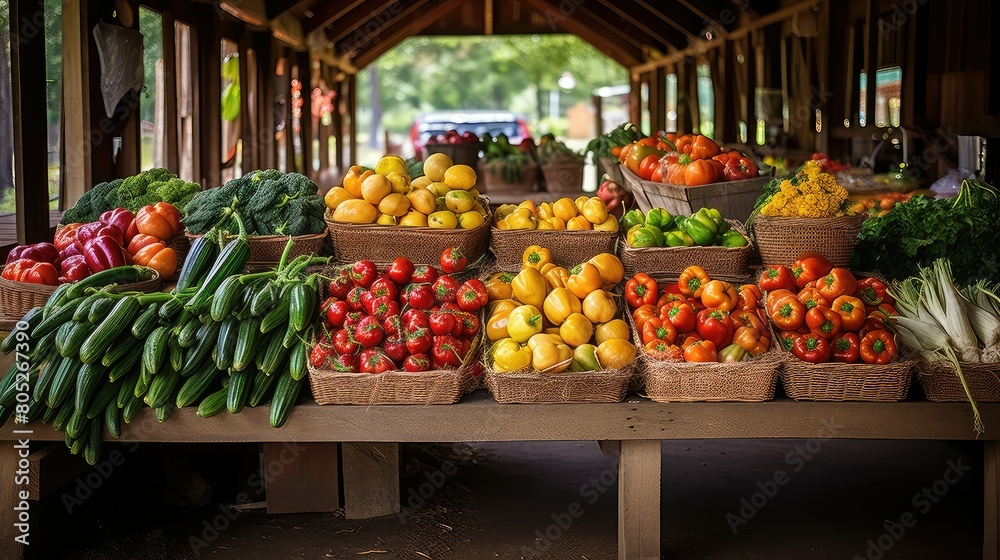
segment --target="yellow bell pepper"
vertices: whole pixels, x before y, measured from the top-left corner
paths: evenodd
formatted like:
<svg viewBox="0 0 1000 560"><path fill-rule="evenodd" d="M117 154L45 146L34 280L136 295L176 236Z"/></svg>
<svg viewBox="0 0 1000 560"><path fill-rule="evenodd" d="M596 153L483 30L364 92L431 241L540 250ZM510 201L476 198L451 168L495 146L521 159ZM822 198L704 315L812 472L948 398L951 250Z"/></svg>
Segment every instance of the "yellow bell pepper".
<svg viewBox="0 0 1000 560"><path fill-rule="evenodd" d="M536 245L529 245L524 251L522 257L522 266L531 268L540 269L545 265L552 262L552 255L549 249Z"/></svg>
<svg viewBox="0 0 1000 560"><path fill-rule="evenodd" d="M566 230L592 230L594 225L585 218L586 217L580 216L572 218L566 222Z"/></svg>
<svg viewBox="0 0 1000 560"><path fill-rule="evenodd" d="M562 324L565 319L572 313L580 313L582 308L580 299L566 288L562 287L558 287L553 289L546 297L543 304L543 310L548 321L557 326Z"/></svg>
<svg viewBox="0 0 1000 560"><path fill-rule="evenodd" d="M598 345L597 352L597 356L600 364L603 368L612 369L618 369L626 366L634 362L637 352L635 346L626 340L618 339L610 339Z"/></svg>
<svg viewBox="0 0 1000 560"><path fill-rule="evenodd" d="M515 299L505 299L501 300L491 301L488 305L488 313L492 315L502 310L511 311L520 305Z"/></svg>
<svg viewBox="0 0 1000 560"><path fill-rule="evenodd" d="M543 326L542 315L536 306L529 305L522 305L509 313L507 327L509 337L520 343L525 343L533 335L541 332Z"/></svg>
<svg viewBox="0 0 1000 560"><path fill-rule="evenodd" d="M513 295L511 284L515 275L511 273L503 272L497 272L491 276L485 283L485 287L490 301L510 299Z"/></svg>
<svg viewBox="0 0 1000 560"><path fill-rule="evenodd" d="M624 276L624 270L622 262L616 255L609 253L601 253L592 258L588 261L599 269L604 286L610 288L623 280Z"/></svg>
<svg viewBox="0 0 1000 560"><path fill-rule="evenodd" d="M491 314L488 319L486 325L486 335L489 340L494 341L498 341L505 338L509 338L509 334L507 328L510 314L516 307L503 306L502 308L498 306Z"/></svg>
<svg viewBox="0 0 1000 560"><path fill-rule="evenodd" d="M538 205L538 216L540 220L545 220L555 216L552 206L551 202L543 202Z"/></svg>
<svg viewBox="0 0 1000 560"><path fill-rule="evenodd" d="M603 289L597 289L588 294L584 299L582 303L582 312L589 320L595 323L606 323L614 318L616 311L616 304L610 293Z"/></svg>
<svg viewBox="0 0 1000 560"><path fill-rule="evenodd" d="M537 229L537 218L533 215L532 211L526 208L519 208L505 218L510 230Z"/></svg>
<svg viewBox="0 0 1000 560"><path fill-rule="evenodd" d="M566 287L566 282L569 277L569 271L562 267L554 266L543 273L546 282L550 290L560 287Z"/></svg>
<svg viewBox="0 0 1000 560"><path fill-rule="evenodd" d="M566 221L556 216L543 220L551 225L553 230L566 230Z"/></svg>
<svg viewBox="0 0 1000 560"><path fill-rule="evenodd" d="M522 346L515 341L509 338L505 338L495 344L492 350L493 356L493 370L503 372L520 370L531 365L533 356L531 350L525 346Z"/></svg>
<svg viewBox="0 0 1000 560"><path fill-rule="evenodd" d="M630 330L628 325L623 319L614 319L614 320L598 325L595 331L595 339L599 345L609 340L617 339L627 341L630 336Z"/></svg>
<svg viewBox="0 0 1000 560"><path fill-rule="evenodd" d="M541 308L547 293L546 282L539 271L534 268L525 268L514 277L511 283L512 291L514 298L521 303Z"/></svg>
<svg viewBox="0 0 1000 560"><path fill-rule="evenodd" d="M600 271L596 266L590 263L583 263L572 270L569 277L566 282L566 287L580 299L584 299L592 291L602 288L603 282Z"/></svg>
<svg viewBox="0 0 1000 560"><path fill-rule="evenodd" d="M565 319L560 327L560 335L566 344L572 347L576 347L588 343L593 335L593 324L581 313L572 313Z"/></svg>
<svg viewBox="0 0 1000 560"><path fill-rule="evenodd" d="M562 344L564 343L561 337L557 333L555 334L541 332L534 335L527 341L526 346L533 351L537 345L543 342L550 342L554 344Z"/></svg>
<svg viewBox="0 0 1000 560"><path fill-rule="evenodd" d="M537 370L547 373L558 373L567 370L572 362L572 349L568 346L564 344L557 344L547 340L538 343L531 352L532 354L532 366Z"/></svg>

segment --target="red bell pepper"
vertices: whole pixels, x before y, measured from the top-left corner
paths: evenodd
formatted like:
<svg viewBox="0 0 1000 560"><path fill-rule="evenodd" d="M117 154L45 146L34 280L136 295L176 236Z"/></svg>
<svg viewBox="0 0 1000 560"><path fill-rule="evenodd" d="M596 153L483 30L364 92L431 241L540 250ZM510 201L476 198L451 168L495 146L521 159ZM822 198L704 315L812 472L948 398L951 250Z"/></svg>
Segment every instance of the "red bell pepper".
<svg viewBox="0 0 1000 560"><path fill-rule="evenodd" d="M21 259L30 259L39 262L49 263L55 265L59 260L59 250L52 244L45 242L29 245L20 245L11 250L7 257L6 264Z"/></svg>
<svg viewBox="0 0 1000 560"><path fill-rule="evenodd" d="M793 290L796 288L795 279L791 271L788 267L781 265L769 266L764 269L759 280L760 289L766 291L773 291L779 289L784 289Z"/></svg>
<svg viewBox="0 0 1000 560"><path fill-rule="evenodd" d="M845 332L840 334L831 341L832 355L833 360L839 362L854 363L860 358L860 344L858 335L852 332Z"/></svg>
<svg viewBox="0 0 1000 560"><path fill-rule="evenodd" d="M448 335L434 337L432 353L432 363L435 368L457 367L461 365L464 357L463 346L462 342L458 338Z"/></svg>
<svg viewBox="0 0 1000 560"><path fill-rule="evenodd" d="M759 287L753 284L744 284L738 287L738 296L737 309L749 311L754 310L762 300L763 296Z"/></svg>
<svg viewBox="0 0 1000 560"><path fill-rule="evenodd" d="M641 332L643 345L647 345L653 341L662 341L669 345L674 343L677 337L677 331L669 321L665 321L658 318L652 318L645 322Z"/></svg>
<svg viewBox="0 0 1000 560"><path fill-rule="evenodd" d="M828 362L831 356L831 348L827 340L812 334L806 334L798 337L793 344L792 353L801 360L812 363L823 363Z"/></svg>
<svg viewBox="0 0 1000 560"><path fill-rule="evenodd" d="M718 360L717 351L717 346L711 340L694 340L689 343L685 343L683 350L683 357L686 362L715 362Z"/></svg>
<svg viewBox="0 0 1000 560"><path fill-rule="evenodd" d="M803 304L807 311L815 307L831 307L831 301L824 297L817 288L809 287L805 287L800 290L797 297Z"/></svg>
<svg viewBox="0 0 1000 560"><path fill-rule="evenodd" d="M842 320L840 314L832 309L820 307L814 307L806 313L805 321L806 325L814 335L830 340L840 333L842 324Z"/></svg>
<svg viewBox="0 0 1000 560"><path fill-rule="evenodd" d="M706 340L711 341L717 348L723 348L731 343L735 332L735 327L732 320L727 311L718 309L705 309L698 313L697 318L696 330L699 336Z"/></svg>
<svg viewBox="0 0 1000 560"><path fill-rule="evenodd" d="M666 306L662 307L659 314L660 319L669 321L675 328L678 333L685 333L692 332L696 329L697 323L697 318L693 309L687 302L672 302Z"/></svg>
<svg viewBox="0 0 1000 560"><path fill-rule="evenodd" d="M125 245L124 240L124 234L122 230L116 226L112 225L105 225L98 222L93 222L81 226L77 231L75 243L80 252L86 256L84 249L90 241L99 238L109 238L117 243L120 247Z"/></svg>
<svg viewBox="0 0 1000 560"><path fill-rule="evenodd" d="M106 236L101 236L89 240L86 244L83 251L83 255L90 270L95 273L106 269L118 267L127 264L128 258L123 248L114 238ZM117 230L117 226L107 226L107 228Z"/></svg>
<svg viewBox="0 0 1000 560"><path fill-rule="evenodd" d="M797 331L783 330L779 331L777 341L785 351L791 352L793 348L795 340L797 340L803 334Z"/></svg>
<svg viewBox="0 0 1000 560"><path fill-rule="evenodd" d="M75 244L71 244L64 249L60 250L59 255L59 261L61 262L73 256L83 256L80 250Z"/></svg>
<svg viewBox="0 0 1000 560"><path fill-rule="evenodd" d="M857 289L857 280L848 269L838 267L831 270L827 275L817 280L817 289L828 301L832 301L842 295L853 296Z"/></svg>
<svg viewBox="0 0 1000 560"><path fill-rule="evenodd" d="M479 310L489 302L489 297L484 283L478 279L470 279L461 285L456 294L458 305L462 310L473 313Z"/></svg>
<svg viewBox="0 0 1000 560"><path fill-rule="evenodd" d="M79 281L91 275L91 271L83 255L74 255L62 261L60 267L61 274L58 279L59 283L70 283Z"/></svg>
<svg viewBox="0 0 1000 560"><path fill-rule="evenodd" d="M465 268L468 262L467 258L459 247L452 247L444 250L440 256L439 260L441 269L444 273L449 274L460 272Z"/></svg>
<svg viewBox="0 0 1000 560"><path fill-rule="evenodd" d="M723 153L715 156L712 159L723 164L723 177L725 181L732 181L750 179L758 177L759 171L755 163L749 157L745 156L740 152L735 150L727 153Z"/></svg>
<svg viewBox="0 0 1000 560"><path fill-rule="evenodd" d="M38 262L31 259L23 258L6 264L0 276L8 280L35 284L54 285L58 283L58 273L55 267L52 263L42 262Z"/></svg>
<svg viewBox="0 0 1000 560"><path fill-rule="evenodd" d="M883 302L891 305L895 303L894 298L888 293L886 284L874 278L864 278L859 280L857 286L858 290L857 297L863 301L867 305L876 306Z"/></svg>
<svg viewBox="0 0 1000 560"><path fill-rule="evenodd" d="M58 227L55 233L53 243L60 252L75 244L76 236L78 232L78 228L85 224L79 223L72 223Z"/></svg>
<svg viewBox="0 0 1000 560"><path fill-rule="evenodd" d="M799 299L791 292L787 292L785 295L773 302L769 316L770 320L781 330L794 330L800 327L804 322L806 313L805 307Z"/></svg>
<svg viewBox="0 0 1000 560"><path fill-rule="evenodd" d="M810 282L817 280L827 275L834 268L832 263L824 256L818 253L812 252L805 252L797 259L791 269L797 286L801 288L806 286Z"/></svg>
<svg viewBox="0 0 1000 560"><path fill-rule="evenodd" d="M863 303L860 299L847 295L843 295L833 300L831 306L833 310L840 314L842 321L841 329L844 331L858 331L863 325L867 317L865 307Z"/></svg>
<svg viewBox="0 0 1000 560"><path fill-rule="evenodd" d="M625 299L629 306L634 309L646 305L655 304L658 300L658 287L656 281L647 274L640 271L627 281L625 287Z"/></svg>
<svg viewBox="0 0 1000 560"><path fill-rule="evenodd" d="M895 360L898 353L897 345L892 334L885 330L873 330L864 336L860 344L860 354L863 361L868 364L886 364Z"/></svg>
<svg viewBox="0 0 1000 560"><path fill-rule="evenodd" d="M126 235L136 218L135 214L126 208L114 208L116 209L106 211L99 216L99 222L105 225L113 225L117 227Z"/></svg>

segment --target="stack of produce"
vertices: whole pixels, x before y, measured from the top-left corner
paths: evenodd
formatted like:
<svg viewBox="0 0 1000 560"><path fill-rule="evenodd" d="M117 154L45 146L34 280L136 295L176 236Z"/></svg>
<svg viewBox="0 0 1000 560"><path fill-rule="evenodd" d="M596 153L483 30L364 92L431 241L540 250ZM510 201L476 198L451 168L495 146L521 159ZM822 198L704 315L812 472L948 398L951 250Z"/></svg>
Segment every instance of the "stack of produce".
<svg viewBox="0 0 1000 560"><path fill-rule="evenodd" d="M74 206L66 211L61 220L60 224L83 223L98 221L100 214L120 207L135 213L145 206L154 205L158 202L172 203L182 213L186 206L201 190L201 186L196 183L186 182L163 168L154 168L134 176L98 184L85 193Z"/></svg>
<svg viewBox="0 0 1000 560"><path fill-rule="evenodd" d="M526 183L534 184L534 170L533 166L538 160L535 143L530 137L524 138L518 147L511 145L507 136L502 133L494 137L488 133L484 133L481 139L484 147L484 158L487 172L498 176L507 184Z"/></svg>
<svg viewBox="0 0 1000 560"><path fill-rule="evenodd" d="M585 162L583 154L571 149L563 142L555 139L554 135L550 134L546 134L541 137L537 149L537 161L541 164L577 164L581 165Z"/></svg>
<svg viewBox="0 0 1000 560"><path fill-rule="evenodd" d="M766 292L765 303L768 318L776 330L783 348L801 361L812 363L841 362L845 363L886 364L896 361L898 353L895 337L886 324L889 317L898 314L893 306L894 300L887 292L885 284L874 278L857 279L848 269L836 267L822 255L806 252L790 267L781 265L765 267L760 278L760 288Z"/></svg>
<svg viewBox="0 0 1000 560"><path fill-rule="evenodd" d="M310 363L314 368L345 373L366 373L375 374L393 371L419 372L442 369L455 369L469 363L481 330L479 311L489 300L483 282L474 278L461 283L454 275L463 271L468 261L457 248L449 248L440 257L440 271L432 266L416 266L408 259L400 256L382 272L372 261L359 261L336 270L329 285L329 297L320 305L324 323L310 354Z"/></svg>
<svg viewBox="0 0 1000 560"><path fill-rule="evenodd" d="M318 191L317 185L304 175L297 173L283 173L273 169L255 171L229 181L223 186L205 190L188 203L184 211L183 224L191 234L203 234L214 228L233 234L237 231L234 215L238 214L243 218L245 231L252 236L298 236L322 233L326 228L323 216L326 208Z"/></svg>
<svg viewBox="0 0 1000 560"><path fill-rule="evenodd" d="M432 149L439 144L473 144L477 143L481 140L471 131L460 133L453 129L440 134L434 135L427 140L427 145L428 149Z"/></svg>
<svg viewBox="0 0 1000 560"><path fill-rule="evenodd" d="M895 297L899 313L893 313L892 321L904 341L930 364L930 371L953 369L974 411L976 431L981 433L983 429L969 375L977 375L982 379L981 387L991 387L990 401L1000 397L1000 384L997 380L997 372L1000 368L1000 286L982 279L960 290L956 287L952 263L945 259L938 259L929 267L920 267L917 275L891 284L888 297ZM932 364L949 363L950 369Z"/></svg>
<svg viewBox="0 0 1000 560"><path fill-rule="evenodd" d="M102 270L132 264L147 266L156 270L163 279L173 275L178 265L178 255L174 248L167 246L168 241L180 233L180 214L172 204L160 202L141 208L137 215L122 207L103 212L94 223L72 223L58 227L53 242L15 247L9 254L1 277L14 281L53 285L76 282Z"/></svg>
<svg viewBox="0 0 1000 560"><path fill-rule="evenodd" d="M593 153L596 160L606 159L613 160L618 158L624 146L629 145L642 139L642 135L637 126L629 122L625 122L610 132L602 135L589 142L584 151L586 153Z"/></svg>
<svg viewBox="0 0 1000 560"><path fill-rule="evenodd" d="M423 162L423 176L412 180L402 157L391 155L381 158L373 171L357 166L352 166L343 180L343 186L333 187L324 197L333 222L352 224L375 224L387 226L424 227L443 229L474 229L484 224L487 213L476 188L476 172L467 165L454 165L446 154L434 153Z"/></svg>
<svg viewBox="0 0 1000 560"><path fill-rule="evenodd" d="M889 192L881 195L867 197L859 201L859 205L872 217L882 217L886 215L898 205L908 201L914 196L913 193Z"/></svg>
<svg viewBox="0 0 1000 560"><path fill-rule="evenodd" d="M740 232L733 230L717 209L711 208L702 208L689 216L673 216L667 210L660 208L653 208L647 214L635 208L624 214L620 222L623 231L627 231L626 240L627 246L632 248L665 247L718 246L725 247L742 247L747 245L748 241Z"/></svg>
<svg viewBox="0 0 1000 560"><path fill-rule="evenodd" d="M653 182L692 187L713 183L751 179L759 177L758 167L750 157L736 150L726 152L713 140L703 135L687 134L683 135L659 134L654 138L645 138L623 147L618 156L625 166L641 179Z"/></svg>
<svg viewBox="0 0 1000 560"><path fill-rule="evenodd" d="M619 222L613 215L609 214L608 207L600 197L579 196L575 200L567 197L561 198L554 202L542 202L537 205L532 200L526 200L518 205L508 204L501 205L494 214L495 227L500 230L565 230L576 231L589 230L609 232L619 231Z"/></svg>
<svg viewBox="0 0 1000 560"><path fill-rule="evenodd" d="M948 258L952 263L956 280L962 285L981 278L995 281L1000 280L1000 266L996 250L983 250L1000 246L1000 191L989 185L971 179L963 181L958 197L951 199L940 199L917 195L883 216L867 220L860 231L852 265L855 269L877 271L887 278L900 280L917 275L921 267L929 266L938 258Z"/></svg>
<svg viewBox="0 0 1000 560"><path fill-rule="evenodd" d="M770 346L771 334L762 321L759 306L761 293L753 284L737 286L724 281L711 279L701 267L693 265L686 268L676 282L659 285L655 279L645 272L636 273L625 285L625 299L630 308L638 339L642 343L645 356L652 360L671 362L706 362L735 363L764 354Z"/></svg>
<svg viewBox="0 0 1000 560"><path fill-rule="evenodd" d="M302 270L318 261L308 255L288 262L284 257L276 270L250 275L239 275L251 253L239 215L233 216L241 233L221 249L214 233L195 240L173 293L112 293L104 286L137 281L145 267L123 267L102 271L84 280L59 287L44 307L31 310L2 344L3 351L18 350L18 360L1 383L0 404L9 415L23 386L15 382L18 370L29 371L31 401L17 411L19 424L40 418L66 434L67 445L93 463L97 458L105 426L115 438L121 433L120 421L130 422L144 404L156 409L157 419L164 422L174 408L188 406L208 392L198 409L199 416L211 416L226 408L235 413L248 403L252 406L271 400L270 422L277 427L285 423L307 372L306 336L317 310L317 276L305 277ZM18 343L28 343L31 353L22 353Z"/></svg>
<svg viewBox="0 0 1000 560"><path fill-rule="evenodd" d="M766 185L754 208L755 212L765 216L784 217L829 218L856 215L860 210L856 204L850 200L847 191L839 185L833 176L823 171L819 162L813 160L806 163L801 171L792 178L779 181L775 179Z"/></svg>
<svg viewBox="0 0 1000 560"><path fill-rule="evenodd" d="M568 370L579 372L603 369L619 369L630 365L635 359L636 349L629 341L629 331L626 322L617 318L617 304L611 290L624 278L622 264L614 254L603 253L569 270L553 263L551 252L546 248L535 245L524 251L522 270L516 274L501 272L493 275L485 284L490 301L490 311L486 326L486 337L494 343L487 355L487 363L494 372L535 371L552 374Z"/></svg>

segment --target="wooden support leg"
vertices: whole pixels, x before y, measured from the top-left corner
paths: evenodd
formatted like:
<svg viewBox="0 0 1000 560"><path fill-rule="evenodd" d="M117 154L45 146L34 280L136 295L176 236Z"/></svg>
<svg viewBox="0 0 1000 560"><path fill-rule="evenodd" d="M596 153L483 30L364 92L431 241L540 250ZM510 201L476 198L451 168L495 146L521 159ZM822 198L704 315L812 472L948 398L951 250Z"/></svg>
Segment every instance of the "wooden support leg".
<svg viewBox="0 0 1000 560"><path fill-rule="evenodd" d="M14 510L22 502L20 492L28 492L27 481L24 485L18 484L17 474L19 457L18 450L15 446L17 442L4 441L0 443L0 500L0 558L11 560L19 560L25 558L25 547L15 539L28 539L28 544L32 543L30 532L26 535L16 525L20 523L18 517L21 512ZM37 514L38 507L29 509L29 514ZM33 521L29 518L28 524L29 530ZM24 499L25 504L29 503Z"/></svg>
<svg viewBox="0 0 1000 560"><path fill-rule="evenodd" d="M346 519L364 519L394 514L400 512L400 486L399 443L343 443L343 470L345 513Z"/></svg>
<svg viewBox="0 0 1000 560"><path fill-rule="evenodd" d="M316 442L312 443L264 443L261 461L265 479L268 513L297 513L334 511L339 508L338 449L336 443Z"/></svg>
<svg viewBox="0 0 1000 560"><path fill-rule="evenodd" d="M984 516L984 541L983 560L1000 560L1000 441L986 441L985 447Z"/></svg>
<svg viewBox="0 0 1000 560"><path fill-rule="evenodd" d="M618 528L619 560L660 560L660 493L661 471L661 442L657 440L623 440L620 444Z"/></svg>

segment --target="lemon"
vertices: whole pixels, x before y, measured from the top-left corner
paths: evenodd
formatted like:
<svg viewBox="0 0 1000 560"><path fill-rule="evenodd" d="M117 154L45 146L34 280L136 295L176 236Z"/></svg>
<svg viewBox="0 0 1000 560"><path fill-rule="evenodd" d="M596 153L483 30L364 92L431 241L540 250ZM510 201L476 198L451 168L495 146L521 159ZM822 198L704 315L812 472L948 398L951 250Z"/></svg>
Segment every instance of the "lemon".
<svg viewBox="0 0 1000 560"><path fill-rule="evenodd" d="M440 181L444 180L445 174L448 168L452 167L454 164L451 158L447 155L443 153L435 153L430 155L424 160L423 167L424 175L432 181Z"/></svg>
<svg viewBox="0 0 1000 560"><path fill-rule="evenodd" d="M446 210L435 212L428 216L428 226L432 228L447 229L455 229L458 225L457 217L453 212Z"/></svg>
<svg viewBox="0 0 1000 560"><path fill-rule="evenodd" d="M457 217L458 225L461 229L473 229L484 224L484 216L473 210L459 214Z"/></svg>
<svg viewBox="0 0 1000 560"><path fill-rule="evenodd" d="M410 183L410 187L415 189L420 188L425 188L433 182L430 178L426 176L422 176L412 180Z"/></svg>
<svg viewBox="0 0 1000 560"><path fill-rule="evenodd" d="M378 174L373 174L367 178L362 182L361 189L362 196L364 200L374 205L379 204L383 198L392 192L392 185L386 177Z"/></svg>
<svg viewBox="0 0 1000 560"><path fill-rule="evenodd" d="M404 173L399 173L395 171L392 171L385 176L391 183L393 192L402 194L410 183L410 179L408 175Z"/></svg>
<svg viewBox="0 0 1000 560"><path fill-rule="evenodd" d="M476 202L474 198L466 191L460 190L454 190L448 192L444 197L447 208L453 212L458 214L472 210Z"/></svg>
<svg viewBox="0 0 1000 560"><path fill-rule="evenodd" d="M412 208L424 214L430 214L437 210L436 205L436 196L428 189L413 189L407 196Z"/></svg>
<svg viewBox="0 0 1000 560"><path fill-rule="evenodd" d="M398 225L410 227L426 227L428 223L426 215L416 210L411 210L398 220Z"/></svg>
<svg viewBox="0 0 1000 560"><path fill-rule="evenodd" d="M468 190L475 186L477 178L475 171L468 165L460 164L449 167L445 173L443 181L449 188L454 189Z"/></svg>
<svg viewBox="0 0 1000 560"><path fill-rule="evenodd" d="M381 214L376 221L377 224L385 226L391 226L396 225L396 217L388 214Z"/></svg>
<svg viewBox="0 0 1000 560"><path fill-rule="evenodd" d="M407 174L407 170L404 159L397 155L386 155L379 160L374 169L375 173L379 175L388 176L389 173L396 172L403 175Z"/></svg>

